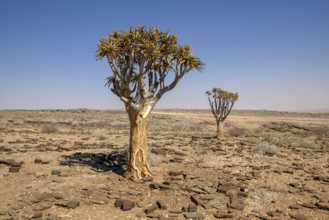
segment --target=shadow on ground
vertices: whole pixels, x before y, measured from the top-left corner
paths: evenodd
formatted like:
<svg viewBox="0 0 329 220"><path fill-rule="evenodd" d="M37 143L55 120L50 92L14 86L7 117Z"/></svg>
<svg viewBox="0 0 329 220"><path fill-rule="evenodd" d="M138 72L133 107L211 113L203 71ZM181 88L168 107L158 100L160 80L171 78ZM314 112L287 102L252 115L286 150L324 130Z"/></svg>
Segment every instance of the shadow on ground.
<svg viewBox="0 0 329 220"><path fill-rule="evenodd" d="M127 151L112 151L114 152L106 153L82 153L78 152L71 155L68 155L62 156L64 160L60 162L60 165L65 166L89 166L91 170L93 170L97 172L104 172L111 171L121 176L123 176L126 164L127 164Z"/></svg>

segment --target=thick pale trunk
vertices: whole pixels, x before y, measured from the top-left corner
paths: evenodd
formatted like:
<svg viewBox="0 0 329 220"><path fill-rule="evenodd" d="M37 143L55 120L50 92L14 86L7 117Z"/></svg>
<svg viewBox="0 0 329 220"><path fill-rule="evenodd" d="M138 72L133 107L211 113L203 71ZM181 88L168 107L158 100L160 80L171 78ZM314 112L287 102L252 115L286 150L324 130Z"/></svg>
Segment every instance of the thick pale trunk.
<svg viewBox="0 0 329 220"><path fill-rule="evenodd" d="M129 151L129 155L127 168L125 172L124 176L129 179L141 179L145 177L152 176L149 167L147 157L147 135L148 121L148 117L143 118L140 113L131 110L127 112L129 116L130 124L130 132Z"/></svg>
<svg viewBox="0 0 329 220"><path fill-rule="evenodd" d="M222 122L219 120L217 120L217 139L222 140L224 139L224 122Z"/></svg>

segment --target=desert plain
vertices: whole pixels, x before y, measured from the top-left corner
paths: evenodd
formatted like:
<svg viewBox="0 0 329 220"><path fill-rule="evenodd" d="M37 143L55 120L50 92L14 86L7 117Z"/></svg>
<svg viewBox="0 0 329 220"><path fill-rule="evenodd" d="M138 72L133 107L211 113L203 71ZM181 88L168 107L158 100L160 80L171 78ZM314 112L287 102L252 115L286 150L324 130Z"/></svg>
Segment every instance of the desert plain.
<svg viewBox="0 0 329 220"><path fill-rule="evenodd" d="M136 181L127 180L122 176L127 162L129 137L129 121L125 112L120 110L100 110L77 109L73 110L0 110L0 219L76 219L80 220L153 219L232 219L242 220L265 219L329 220L329 113L305 113L270 111L259 111L233 110L225 122L225 140L219 140L215 138L216 121L209 110L154 110L150 118L148 134L149 161L154 177Z"/></svg>

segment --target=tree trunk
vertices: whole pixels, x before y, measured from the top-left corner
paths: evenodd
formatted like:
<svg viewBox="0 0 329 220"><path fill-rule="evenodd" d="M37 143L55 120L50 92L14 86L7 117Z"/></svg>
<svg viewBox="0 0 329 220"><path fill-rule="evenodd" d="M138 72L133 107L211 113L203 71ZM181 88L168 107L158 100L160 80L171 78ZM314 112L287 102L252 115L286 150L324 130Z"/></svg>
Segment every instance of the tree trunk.
<svg viewBox="0 0 329 220"><path fill-rule="evenodd" d="M129 117L130 123L130 131L129 150L128 163L127 168L124 175L126 178L134 180L135 179L141 179L145 177L152 176L149 168L147 154L148 153L147 148L147 135L148 121L148 117L142 118L139 111L137 112L130 108L127 112Z"/></svg>
<svg viewBox="0 0 329 220"><path fill-rule="evenodd" d="M219 120L217 120L217 139L222 140L224 139L224 122L222 122Z"/></svg>

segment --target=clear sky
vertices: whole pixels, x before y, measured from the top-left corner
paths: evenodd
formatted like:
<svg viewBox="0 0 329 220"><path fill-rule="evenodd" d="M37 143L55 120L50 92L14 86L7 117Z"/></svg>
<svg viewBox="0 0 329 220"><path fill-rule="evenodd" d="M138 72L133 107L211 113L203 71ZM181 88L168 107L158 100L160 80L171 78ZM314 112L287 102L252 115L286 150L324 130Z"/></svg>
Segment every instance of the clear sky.
<svg viewBox="0 0 329 220"><path fill-rule="evenodd" d="M192 52L206 64L204 72L191 72L182 79L175 89L165 94L158 104L156 108L210 108L204 91L217 87L234 92L239 92L240 98L234 108L243 109L294 110L303 109L329 109L329 0L184 0L138 0L117 1L105 0L28 0L0 0L0 109L60 109L79 108L112 109L123 108L123 103L104 86L106 77L111 73L106 60L95 61L98 40L116 30L121 30L142 25L149 27L157 26L162 30L168 30L177 35L180 44L190 44Z"/></svg>

